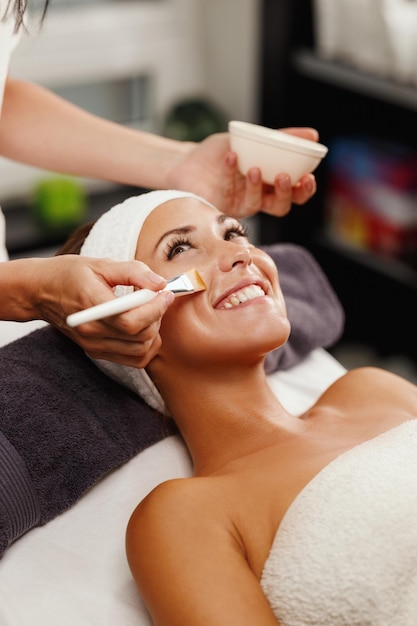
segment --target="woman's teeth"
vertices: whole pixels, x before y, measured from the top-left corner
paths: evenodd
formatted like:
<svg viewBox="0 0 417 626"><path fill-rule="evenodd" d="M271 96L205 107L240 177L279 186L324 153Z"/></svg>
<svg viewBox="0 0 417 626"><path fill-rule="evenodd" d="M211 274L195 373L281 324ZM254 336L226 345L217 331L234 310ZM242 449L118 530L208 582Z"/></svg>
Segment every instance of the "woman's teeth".
<svg viewBox="0 0 417 626"><path fill-rule="evenodd" d="M257 285L252 285L231 294L228 298L224 300L219 308L228 309L238 306L240 304L252 299L265 295L265 293L261 287Z"/></svg>

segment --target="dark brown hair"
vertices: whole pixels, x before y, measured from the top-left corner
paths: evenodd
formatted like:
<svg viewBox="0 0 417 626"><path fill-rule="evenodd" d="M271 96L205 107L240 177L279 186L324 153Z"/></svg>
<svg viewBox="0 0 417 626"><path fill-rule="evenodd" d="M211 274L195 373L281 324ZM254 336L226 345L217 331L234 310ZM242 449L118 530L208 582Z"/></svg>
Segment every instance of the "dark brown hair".
<svg viewBox="0 0 417 626"><path fill-rule="evenodd" d="M18 31L23 22L24 15L27 9L28 5L28 0L8 0L8 1L4 15L0 15L0 19L3 20L11 13L13 13L15 20L15 32ZM44 5L42 13L41 12L40 23L42 24L45 18L49 4L49 0L44 0Z"/></svg>
<svg viewBox="0 0 417 626"><path fill-rule="evenodd" d="M59 249L55 254L55 256L67 254L75 254L79 255L82 246L86 238L95 222L91 221L81 226L71 234L63 245Z"/></svg>

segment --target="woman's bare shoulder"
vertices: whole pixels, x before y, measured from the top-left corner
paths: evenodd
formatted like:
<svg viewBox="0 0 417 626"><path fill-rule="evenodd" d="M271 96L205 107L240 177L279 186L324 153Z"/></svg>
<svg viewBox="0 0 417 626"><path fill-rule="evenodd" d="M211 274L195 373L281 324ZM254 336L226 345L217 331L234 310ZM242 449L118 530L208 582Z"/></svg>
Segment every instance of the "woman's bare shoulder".
<svg viewBox="0 0 417 626"><path fill-rule="evenodd" d="M192 527L196 518L205 519L205 512L209 512L210 519L221 516L221 507L218 502L215 492L211 486L211 479L205 478L191 477L185 478L171 479L160 484L156 487L138 504L129 521L128 532L134 529L135 533L139 533L143 539L148 533L153 535L162 531L175 533L177 526L183 532L188 526Z"/></svg>
<svg viewBox="0 0 417 626"><path fill-rule="evenodd" d="M177 509L180 509L188 504L193 502L193 499L186 496L193 491L193 479L189 478L177 478L168 480L154 487L144 499L138 504L131 517L129 525L136 524L144 524L148 520L152 523L156 521L161 512L174 514Z"/></svg>
<svg viewBox="0 0 417 626"><path fill-rule="evenodd" d="M137 575L143 571L142 565L151 560L150 555L157 556L163 560L167 554L172 552L173 548L178 551L187 533L190 517L195 517L196 500L191 496L194 491L192 479L170 479L155 487L137 506L133 512L127 525L126 538L126 549L129 563L133 572ZM198 492L194 495L198 497Z"/></svg>
<svg viewBox="0 0 417 626"><path fill-rule="evenodd" d="M364 366L349 370L341 377L335 381L332 386L337 386L337 384L367 386L369 385L377 387L382 386L395 389L398 386L408 387L411 390L417 390L416 385L396 373L374 366Z"/></svg>
<svg viewBox="0 0 417 626"><path fill-rule="evenodd" d="M218 481L210 478L191 478L171 481L161 484L138 506L131 519L127 532L126 549L129 566L144 601L155 623L188 625L222 623L247 625L257 623L272 625L277 623L255 577L248 564L244 548L224 505L222 497L216 496Z"/></svg>
<svg viewBox="0 0 417 626"><path fill-rule="evenodd" d="M417 386L404 378L392 372L380 368L368 366L350 370L332 384L320 398L319 403L334 402L339 403L343 406L351 406L381 405L400 408L411 411L417 418Z"/></svg>
<svg viewBox="0 0 417 626"><path fill-rule="evenodd" d="M181 570L183 577L188 572L190 576L210 560L210 555L217 554L228 558L231 553L235 555L237 538L234 526L228 515L211 486L211 479L201 478L172 479L159 485L137 506L129 521L126 536L126 549L129 565L142 592L152 587L152 568L158 563L158 571L172 572L170 584L180 562Z"/></svg>

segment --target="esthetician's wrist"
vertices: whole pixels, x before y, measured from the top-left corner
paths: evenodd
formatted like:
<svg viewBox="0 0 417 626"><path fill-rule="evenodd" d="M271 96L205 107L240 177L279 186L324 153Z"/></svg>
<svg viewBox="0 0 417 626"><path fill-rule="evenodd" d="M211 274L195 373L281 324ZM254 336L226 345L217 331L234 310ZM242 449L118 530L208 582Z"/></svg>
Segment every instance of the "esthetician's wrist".
<svg viewBox="0 0 417 626"><path fill-rule="evenodd" d="M4 295L0 302L0 319L15 321L26 321L39 318L39 312L38 306L39 296L39 273L41 270L41 259L17 259L19 260L8 261L0 264L0 286Z"/></svg>
<svg viewBox="0 0 417 626"><path fill-rule="evenodd" d="M172 152L166 154L167 159L166 161L167 165L164 178L164 183L159 187L165 189L182 189L183 185L181 181L184 177L184 171L183 169L184 163L196 147L197 143L188 141L177 141L172 146Z"/></svg>

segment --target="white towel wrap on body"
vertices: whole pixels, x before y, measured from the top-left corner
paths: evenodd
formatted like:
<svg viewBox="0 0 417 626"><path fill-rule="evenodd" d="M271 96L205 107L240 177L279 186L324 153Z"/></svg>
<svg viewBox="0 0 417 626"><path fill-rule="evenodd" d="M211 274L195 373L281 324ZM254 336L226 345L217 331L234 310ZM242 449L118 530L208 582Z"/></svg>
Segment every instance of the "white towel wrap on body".
<svg viewBox="0 0 417 626"><path fill-rule="evenodd" d="M415 626L417 622L417 420L410 420L342 454L317 474L295 499L280 524L262 574L261 585L281 626Z"/></svg>

